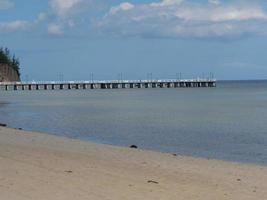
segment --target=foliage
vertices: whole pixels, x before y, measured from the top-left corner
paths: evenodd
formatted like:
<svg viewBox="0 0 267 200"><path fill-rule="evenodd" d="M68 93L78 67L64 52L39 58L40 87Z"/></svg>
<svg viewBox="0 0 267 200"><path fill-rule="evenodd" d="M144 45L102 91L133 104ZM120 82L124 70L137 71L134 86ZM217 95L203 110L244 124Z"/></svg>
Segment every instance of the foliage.
<svg viewBox="0 0 267 200"><path fill-rule="evenodd" d="M9 49L7 48L0 48L0 64L6 64L13 68L18 74L20 77L20 62L18 58L13 54L14 55L11 55Z"/></svg>

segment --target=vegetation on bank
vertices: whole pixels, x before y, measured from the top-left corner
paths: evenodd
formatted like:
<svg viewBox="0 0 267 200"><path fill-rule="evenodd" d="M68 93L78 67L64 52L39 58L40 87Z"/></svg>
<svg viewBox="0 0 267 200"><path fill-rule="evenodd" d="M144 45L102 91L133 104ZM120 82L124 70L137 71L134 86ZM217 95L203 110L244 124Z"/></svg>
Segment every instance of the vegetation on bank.
<svg viewBox="0 0 267 200"><path fill-rule="evenodd" d="M0 48L0 64L6 64L13 68L18 74L20 77L20 62L18 58L17 59L14 53L12 56L8 48Z"/></svg>

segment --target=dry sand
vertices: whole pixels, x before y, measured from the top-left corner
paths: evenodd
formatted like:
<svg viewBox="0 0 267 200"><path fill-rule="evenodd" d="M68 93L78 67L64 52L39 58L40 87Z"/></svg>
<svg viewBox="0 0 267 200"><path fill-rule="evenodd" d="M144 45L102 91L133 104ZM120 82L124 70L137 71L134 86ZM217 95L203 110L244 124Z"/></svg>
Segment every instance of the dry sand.
<svg viewBox="0 0 267 200"><path fill-rule="evenodd" d="M116 147L69 139L43 134L4 128L0 127L0 200L88 200L125 200L129 199L144 200L181 200L219 200L223 199L244 200L267 200L267 167L213 160L180 156L120 147Z"/></svg>

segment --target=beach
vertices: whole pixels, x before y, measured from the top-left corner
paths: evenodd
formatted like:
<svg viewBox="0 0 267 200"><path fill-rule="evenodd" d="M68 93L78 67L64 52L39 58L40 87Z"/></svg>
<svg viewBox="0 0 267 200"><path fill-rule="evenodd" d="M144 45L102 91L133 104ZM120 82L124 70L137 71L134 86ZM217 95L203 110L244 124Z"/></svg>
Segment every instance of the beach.
<svg viewBox="0 0 267 200"><path fill-rule="evenodd" d="M225 199L244 200L249 199L254 200L267 199L267 166L245 164L223 161L189 157L122 147L99 144L39 133L0 127L0 188L1 200L27 200L31 199L46 200L73 200L88 199L101 200L108 199L112 200L127 199L160 199L175 200L184 199L213 200Z"/></svg>

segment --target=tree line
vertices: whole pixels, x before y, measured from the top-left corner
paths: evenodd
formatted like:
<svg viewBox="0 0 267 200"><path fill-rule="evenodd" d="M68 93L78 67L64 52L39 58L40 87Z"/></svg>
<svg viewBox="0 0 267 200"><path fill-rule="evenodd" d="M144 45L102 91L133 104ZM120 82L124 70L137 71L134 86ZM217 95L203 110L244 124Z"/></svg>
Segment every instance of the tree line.
<svg viewBox="0 0 267 200"><path fill-rule="evenodd" d="M8 48L5 48L1 47L0 50L0 64L6 64L13 68L18 74L20 77L20 62L18 58L17 59L14 53L12 56Z"/></svg>

